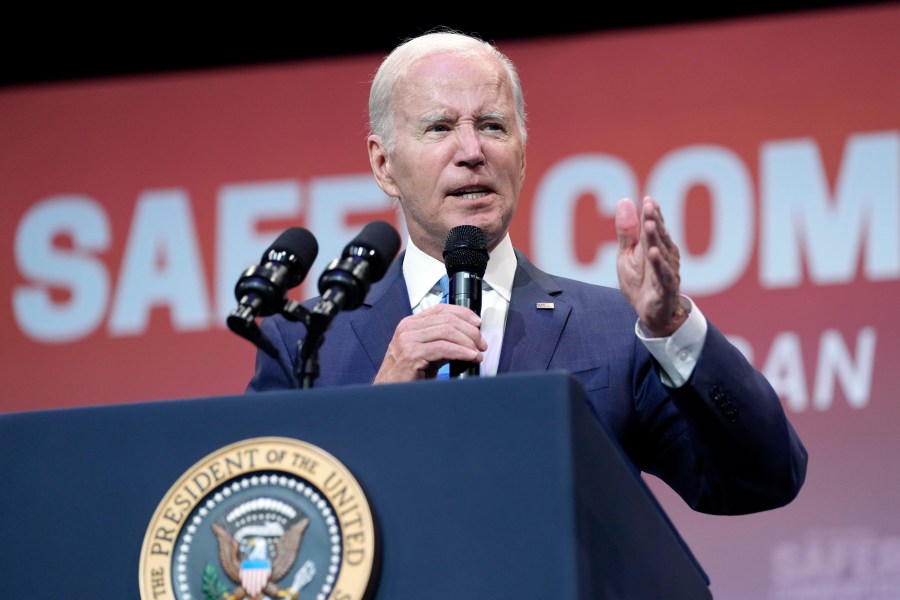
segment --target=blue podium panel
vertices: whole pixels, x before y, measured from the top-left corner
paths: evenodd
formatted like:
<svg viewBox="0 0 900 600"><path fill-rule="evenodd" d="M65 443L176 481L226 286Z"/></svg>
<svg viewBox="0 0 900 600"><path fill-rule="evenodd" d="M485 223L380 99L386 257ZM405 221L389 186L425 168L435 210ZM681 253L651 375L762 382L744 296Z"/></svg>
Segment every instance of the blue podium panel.
<svg viewBox="0 0 900 600"><path fill-rule="evenodd" d="M138 580L144 537L162 499L193 464L221 448L255 438L275 437L299 440L332 455L357 479L371 508L377 534L376 576L371 596L380 600L485 598L546 599L711 598L706 577L640 477L588 409L576 379L563 374L538 374L275 392L0 415L0 567L5 598L58 598L62 596L127 599L141 599Z"/></svg>

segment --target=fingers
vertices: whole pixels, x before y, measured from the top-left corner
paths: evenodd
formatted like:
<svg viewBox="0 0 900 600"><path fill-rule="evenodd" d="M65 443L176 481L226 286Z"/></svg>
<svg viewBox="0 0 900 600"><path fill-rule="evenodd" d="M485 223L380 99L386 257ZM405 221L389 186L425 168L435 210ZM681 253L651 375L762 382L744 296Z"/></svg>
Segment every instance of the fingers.
<svg viewBox="0 0 900 600"><path fill-rule="evenodd" d="M669 234L658 202L647 195L642 202L642 227L643 231L642 242L645 248L647 258L659 276L665 279L670 279L672 270L678 271L679 263L679 250Z"/></svg>
<svg viewBox="0 0 900 600"><path fill-rule="evenodd" d="M439 367L451 360L481 363L487 344L480 332L481 320L476 313L465 307L446 304L440 304L401 320L389 345L385 359L376 379L376 383L408 381L434 377Z"/></svg>
<svg viewBox="0 0 900 600"><path fill-rule="evenodd" d="M645 197L642 203L642 214L641 212L643 234L642 241L646 251L648 259L653 263L657 263L662 259L660 255L662 251L660 248L664 243L663 236L667 236L658 204L651 197Z"/></svg>
<svg viewBox="0 0 900 600"><path fill-rule="evenodd" d="M430 362L452 360L481 360L480 353L487 349L487 345L480 331L481 320L478 315L468 308L446 304L438 304L409 319L408 327L398 328L405 343L421 347L420 351Z"/></svg>

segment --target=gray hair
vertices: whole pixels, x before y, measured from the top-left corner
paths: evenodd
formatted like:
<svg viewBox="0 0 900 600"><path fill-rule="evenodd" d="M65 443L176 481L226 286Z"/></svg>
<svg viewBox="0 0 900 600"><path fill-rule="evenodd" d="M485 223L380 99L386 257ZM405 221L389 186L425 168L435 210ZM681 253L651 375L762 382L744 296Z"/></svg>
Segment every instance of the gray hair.
<svg viewBox="0 0 900 600"><path fill-rule="evenodd" d="M505 70L512 87L518 125L522 133L523 144L527 138L525 103L521 82L516 68L512 61L493 45L474 36L448 29L439 29L408 39L394 49L381 63L372 81L369 99L369 123L370 133L382 136L388 152L393 151L395 118L394 108L391 101L393 88L399 78L418 60L429 55L441 52L451 52L462 55L487 55L499 61Z"/></svg>

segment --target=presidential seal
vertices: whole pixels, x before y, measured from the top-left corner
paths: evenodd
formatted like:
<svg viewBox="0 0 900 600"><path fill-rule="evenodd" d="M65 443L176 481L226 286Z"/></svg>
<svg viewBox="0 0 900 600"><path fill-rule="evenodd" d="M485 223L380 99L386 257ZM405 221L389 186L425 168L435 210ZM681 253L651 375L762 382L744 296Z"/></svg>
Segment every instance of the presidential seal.
<svg viewBox="0 0 900 600"><path fill-rule="evenodd" d="M140 556L139 577L141 600L327 600L364 600L372 596L376 574L376 535L373 517L362 489L350 472L330 454L307 443L288 438L270 437L245 440L223 447L197 462L173 485L158 506L147 529Z"/></svg>

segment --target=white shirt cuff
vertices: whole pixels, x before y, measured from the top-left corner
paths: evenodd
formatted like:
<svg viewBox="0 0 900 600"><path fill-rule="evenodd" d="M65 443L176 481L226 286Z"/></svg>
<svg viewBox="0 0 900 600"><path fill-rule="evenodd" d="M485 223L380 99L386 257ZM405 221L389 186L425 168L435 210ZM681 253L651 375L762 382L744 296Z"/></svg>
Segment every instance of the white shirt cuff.
<svg viewBox="0 0 900 600"><path fill-rule="evenodd" d="M707 322L705 317L690 298L681 295L682 304L688 315L687 319L672 336L660 338L648 338L639 321L635 325L635 332L637 336L644 344L663 369L660 375L664 384L674 388L681 387L690 378L704 343L707 331Z"/></svg>

